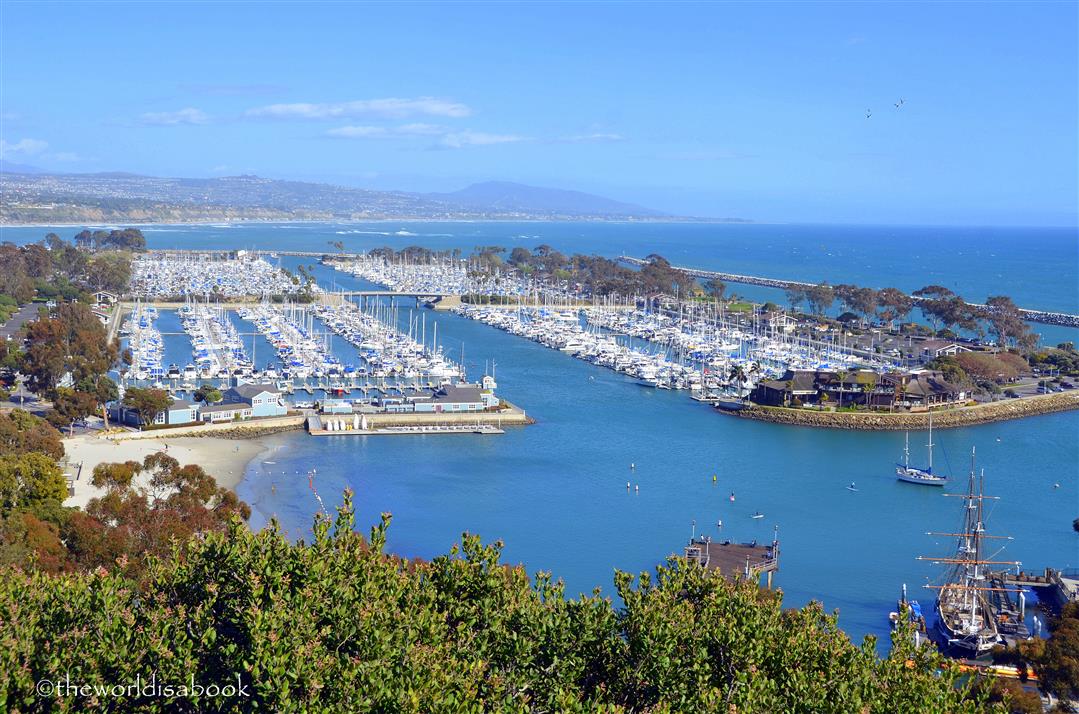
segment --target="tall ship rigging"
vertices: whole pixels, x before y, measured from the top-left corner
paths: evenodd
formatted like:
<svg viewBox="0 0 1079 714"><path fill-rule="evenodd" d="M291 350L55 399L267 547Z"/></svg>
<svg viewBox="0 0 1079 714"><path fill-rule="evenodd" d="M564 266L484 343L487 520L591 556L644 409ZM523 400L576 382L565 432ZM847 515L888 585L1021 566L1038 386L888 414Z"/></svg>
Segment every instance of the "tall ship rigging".
<svg viewBox="0 0 1079 714"><path fill-rule="evenodd" d="M984 495L984 473L976 477L975 454L973 447L967 493L943 495L962 498L964 502L963 525L958 533L929 533L929 535L956 537L956 551L953 557L924 557L918 558L947 566L943 584L925 586L938 591L935 606L936 621L932 634L946 655L975 659L988 653L994 647L1030 637L1023 622L1023 607L1014 607L1008 589L1000 577L994 576L991 566L1018 566L1019 562L988 559L982 554L986 540L1011 540L1006 536L989 535L985 531L985 502L997 498Z"/></svg>

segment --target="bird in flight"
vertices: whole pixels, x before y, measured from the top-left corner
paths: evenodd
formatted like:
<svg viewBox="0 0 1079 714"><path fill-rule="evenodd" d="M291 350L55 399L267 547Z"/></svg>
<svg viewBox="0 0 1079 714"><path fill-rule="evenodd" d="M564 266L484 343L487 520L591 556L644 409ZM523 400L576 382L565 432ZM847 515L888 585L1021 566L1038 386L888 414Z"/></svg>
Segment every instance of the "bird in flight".
<svg viewBox="0 0 1079 714"><path fill-rule="evenodd" d="M900 98L898 102L894 105L897 109L901 108L904 105L905 101L903 98Z"/></svg>
<svg viewBox="0 0 1079 714"><path fill-rule="evenodd" d="M866 117L867 119L871 117L872 115L872 114L871 110L867 108L866 111Z"/></svg>

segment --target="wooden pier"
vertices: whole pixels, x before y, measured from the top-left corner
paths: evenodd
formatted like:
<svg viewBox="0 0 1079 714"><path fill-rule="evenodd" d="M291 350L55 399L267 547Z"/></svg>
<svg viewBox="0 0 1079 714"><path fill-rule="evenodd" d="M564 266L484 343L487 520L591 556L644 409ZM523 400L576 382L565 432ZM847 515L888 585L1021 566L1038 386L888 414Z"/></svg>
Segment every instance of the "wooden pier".
<svg viewBox="0 0 1079 714"><path fill-rule="evenodd" d="M1051 568L1045 568L1043 573L1011 572L1006 571L991 573L989 577L1006 585L1037 589L1040 602L1058 612L1067 602L1079 602L1079 569L1058 570Z"/></svg>
<svg viewBox="0 0 1079 714"><path fill-rule="evenodd" d="M737 543L729 540L715 541L708 537L693 538L684 549L684 558L688 561L694 562L708 569L717 570L723 575L731 579L740 578L760 580L762 574L766 579L766 586L772 588L772 574L779 569L779 539L775 535L770 543L760 544L755 540L748 543Z"/></svg>

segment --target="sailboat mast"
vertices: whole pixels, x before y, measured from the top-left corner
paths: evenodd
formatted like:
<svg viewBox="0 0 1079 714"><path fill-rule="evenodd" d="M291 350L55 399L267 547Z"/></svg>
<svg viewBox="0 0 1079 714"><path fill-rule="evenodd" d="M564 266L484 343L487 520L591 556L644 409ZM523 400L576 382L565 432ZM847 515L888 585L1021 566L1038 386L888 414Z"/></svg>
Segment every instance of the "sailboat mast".
<svg viewBox="0 0 1079 714"><path fill-rule="evenodd" d="M932 414L930 411L929 416L929 432L928 455L928 470L931 474L933 463L933 458L932 423Z"/></svg>

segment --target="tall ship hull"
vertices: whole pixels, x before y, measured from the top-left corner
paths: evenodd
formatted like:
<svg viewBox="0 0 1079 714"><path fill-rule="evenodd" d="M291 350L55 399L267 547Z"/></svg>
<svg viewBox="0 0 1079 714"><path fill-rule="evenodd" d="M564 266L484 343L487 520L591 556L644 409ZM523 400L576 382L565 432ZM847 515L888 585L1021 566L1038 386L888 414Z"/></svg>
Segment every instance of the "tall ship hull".
<svg viewBox="0 0 1079 714"><path fill-rule="evenodd" d="M979 478L975 476L974 453L972 449L970 474L966 494L943 494L964 500L963 524L958 532L929 534L956 538L955 554L948 556L919 558L947 566L942 584L926 586L938 591L934 607L935 621L930 633L943 653L949 656L967 659L977 659L989 654L993 647L1030 636L1022 622L1022 613L1013 608L1009 595L1013 594L994 574L992 568L1018 566L1019 562L989 559L982 555L986 539L1010 540L1005 536L989 535L986 531L984 502L996 498L984 495L984 472Z"/></svg>

